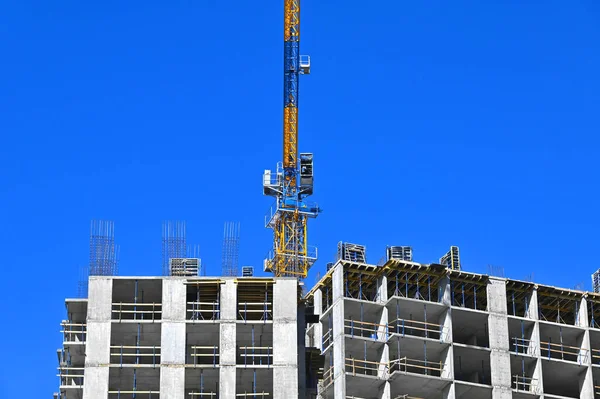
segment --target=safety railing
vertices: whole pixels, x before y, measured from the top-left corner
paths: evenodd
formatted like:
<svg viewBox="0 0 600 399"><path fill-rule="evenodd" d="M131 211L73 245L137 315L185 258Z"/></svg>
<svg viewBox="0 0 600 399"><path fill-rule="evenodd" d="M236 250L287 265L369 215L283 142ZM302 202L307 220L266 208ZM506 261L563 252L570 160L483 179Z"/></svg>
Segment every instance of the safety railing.
<svg viewBox="0 0 600 399"><path fill-rule="evenodd" d="M219 350L218 346L202 346L192 345L188 347L188 355L189 357L186 363L195 367L202 366L208 366L217 367L219 364Z"/></svg>
<svg viewBox="0 0 600 399"><path fill-rule="evenodd" d="M540 348L541 356L550 359L557 359L575 362L579 363L583 363L587 361L589 350L578 347L566 345L559 343L545 342L541 341L540 344Z"/></svg>
<svg viewBox="0 0 600 399"><path fill-rule="evenodd" d="M273 361L273 348L270 346L238 346L238 364L246 366L271 366Z"/></svg>
<svg viewBox="0 0 600 399"><path fill-rule="evenodd" d="M68 366L66 367L58 367L59 372L57 375L60 380L60 387L82 388L84 383L83 384L84 374L84 367L72 367Z"/></svg>
<svg viewBox="0 0 600 399"><path fill-rule="evenodd" d="M407 394L403 394L395 397L392 399L423 399L425 398L411 396Z"/></svg>
<svg viewBox="0 0 600 399"><path fill-rule="evenodd" d="M280 206L276 203L271 206L264 216L265 227L270 228L274 227L281 216L281 212L288 212L293 213L297 211L301 214L305 214L310 216L315 215L319 212L319 208L317 202L308 202L300 201L302 202L293 201L293 204L286 204L287 206ZM317 249L313 246L307 246L308 257L314 257L316 260L317 254Z"/></svg>
<svg viewBox="0 0 600 399"><path fill-rule="evenodd" d="M330 386L333 382L333 367L329 367L323 374L322 385L323 389L325 389Z"/></svg>
<svg viewBox="0 0 600 399"><path fill-rule="evenodd" d="M330 327L330 329L326 331L322 338L322 351L324 352L333 342L333 331Z"/></svg>
<svg viewBox="0 0 600 399"><path fill-rule="evenodd" d="M591 352L592 360L592 364L600 364L600 350L598 349L592 349Z"/></svg>
<svg viewBox="0 0 600 399"><path fill-rule="evenodd" d="M415 320L397 319L388 324L388 330L390 334L396 334L404 336L406 335L430 338L442 340L446 340L448 336L448 328L439 324Z"/></svg>
<svg viewBox="0 0 600 399"><path fill-rule="evenodd" d="M161 346L126 346L120 345L118 346L110 346L110 354L111 364L125 365L140 364L144 364L156 366L160 364L160 358L161 354L160 352Z"/></svg>
<svg viewBox="0 0 600 399"><path fill-rule="evenodd" d="M189 392L188 395L191 398L218 398L218 393L210 392Z"/></svg>
<svg viewBox="0 0 600 399"><path fill-rule="evenodd" d="M540 388L538 383L538 379L527 377L520 375L513 375L512 382L512 388L517 391L524 392L539 394L540 392Z"/></svg>
<svg viewBox="0 0 600 399"><path fill-rule="evenodd" d="M240 393L236 393L236 397L250 398L253 399L265 397L267 397L271 395L270 393L266 392L262 391L264 392L247 393L249 392Z"/></svg>
<svg viewBox="0 0 600 399"><path fill-rule="evenodd" d="M353 337L359 337L375 339L375 340L379 339L386 340L388 336L388 326L384 324L380 324L361 321L350 319L344 319L344 333Z"/></svg>
<svg viewBox="0 0 600 399"><path fill-rule="evenodd" d="M269 300L264 302L238 302L238 320L249 321L262 321L264 322L273 320L273 304Z"/></svg>
<svg viewBox="0 0 600 399"><path fill-rule="evenodd" d="M78 343L85 343L86 339L87 331L87 325L84 323L72 323L69 321L63 321L61 324L61 333L63 333L63 342Z"/></svg>
<svg viewBox="0 0 600 399"><path fill-rule="evenodd" d="M220 305L218 301L213 301L211 302L187 302L187 320L202 321L210 321L219 320L220 316Z"/></svg>
<svg viewBox="0 0 600 399"><path fill-rule="evenodd" d="M162 307L161 303L130 303L119 302L115 303L112 303L112 320L116 320L120 321L125 320L131 320L153 322L161 319Z"/></svg>
<svg viewBox="0 0 600 399"><path fill-rule="evenodd" d="M536 346L534 342L528 339L513 337L512 339L511 346L510 350L515 353L520 354L526 354L534 356L536 355Z"/></svg>
<svg viewBox="0 0 600 399"><path fill-rule="evenodd" d="M384 363L375 361L371 361L362 359L350 358L345 358L345 371L354 375L362 375L377 376L381 374L387 375L388 363Z"/></svg>
<svg viewBox="0 0 600 399"><path fill-rule="evenodd" d="M109 398L114 399L134 399L132 398L139 399L160 399L160 391L148 390L120 390L114 391L108 391Z"/></svg>
<svg viewBox="0 0 600 399"><path fill-rule="evenodd" d="M440 361L432 361L413 359L404 357L390 361L390 366L389 368L391 374L396 371L416 374L420 374L441 377L444 369L444 364Z"/></svg>

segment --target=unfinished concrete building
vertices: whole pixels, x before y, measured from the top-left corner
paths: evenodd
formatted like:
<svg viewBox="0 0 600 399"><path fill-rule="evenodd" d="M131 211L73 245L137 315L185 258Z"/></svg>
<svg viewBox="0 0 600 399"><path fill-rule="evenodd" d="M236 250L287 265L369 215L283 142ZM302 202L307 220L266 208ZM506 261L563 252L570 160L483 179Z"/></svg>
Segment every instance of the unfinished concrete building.
<svg viewBox="0 0 600 399"><path fill-rule="evenodd" d="M89 280L89 299L66 299L67 319L62 322L63 348L58 351L60 388L55 398L66 399L149 398L160 399L207 398L233 399L238 398L295 398L316 397L317 380L320 376L315 368L320 354L304 348L306 308L299 296L302 287L295 278L128 277L92 276Z"/></svg>
<svg viewBox="0 0 600 399"><path fill-rule="evenodd" d="M309 325L306 338L308 346L317 346L325 357L324 376L319 385L320 398L388 399L411 398L438 399L463 398L467 399L600 398L600 295L455 270L437 264L425 265L399 259L390 259L381 266L338 260L307 295L320 321Z"/></svg>

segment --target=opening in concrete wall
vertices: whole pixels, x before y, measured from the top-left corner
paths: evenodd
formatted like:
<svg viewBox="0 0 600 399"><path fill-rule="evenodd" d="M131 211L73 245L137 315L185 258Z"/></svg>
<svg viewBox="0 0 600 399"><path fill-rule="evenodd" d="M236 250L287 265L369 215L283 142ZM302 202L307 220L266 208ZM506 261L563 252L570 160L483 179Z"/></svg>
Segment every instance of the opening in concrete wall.
<svg viewBox="0 0 600 399"><path fill-rule="evenodd" d="M133 320L147 322L153 322L161 319L162 309L162 280L158 279L113 279L112 304L112 320Z"/></svg>
<svg viewBox="0 0 600 399"><path fill-rule="evenodd" d="M586 298L587 300L588 324L591 328L600 330L600 294L588 293Z"/></svg>
<svg viewBox="0 0 600 399"><path fill-rule="evenodd" d="M142 365L156 367L160 366L161 352L161 327L160 323L112 323L111 330L110 353L110 362L111 366L119 366L132 365L130 366Z"/></svg>
<svg viewBox="0 0 600 399"><path fill-rule="evenodd" d="M409 298L423 301L436 302L441 302L441 298L439 290L440 284L442 280L446 275L446 269L432 266L427 266L405 262L397 262L391 266L387 276L387 288L388 298L398 297L405 298Z"/></svg>
<svg viewBox="0 0 600 399"><path fill-rule="evenodd" d="M473 346L488 348L489 344L488 314L465 309L456 308L452 310L452 320L453 342Z"/></svg>
<svg viewBox="0 0 600 399"><path fill-rule="evenodd" d="M453 307L466 308L483 311L487 311L487 291L488 277L483 275L478 275L470 274L458 271L450 271L450 278L451 302Z"/></svg>
<svg viewBox="0 0 600 399"><path fill-rule="evenodd" d="M390 340L389 345L390 371L391 375L395 373L408 373L434 377L443 377L447 368L447 358L449 345L435 340L425 340L408 336L406 337L394 337Z"/></svg>
<svg viewBox="0 0 600 399"><path fill-rule="evenodd" d="M186 319L196 322L207 321L214 321L220 319L220 282L216 280L200 279L186 282Z"/></svg>
<svg viewBox="0 0 600 399"><path fill-rule="evenodd" d="M237 364L244 367L271 367L273 364L273 325L270 323L258 323L254 322L245 324L238 323L236 330L236 343L237 347L236 360Z"/></svg>
<svg viewBox="0 0 600 399"><path fill-rule="evenodd" d="M533 356L537 356L539 350L535 342L538 340L532 340L535 325L534 321L526 320L519 318L509 317L508 319L510 351L516 354L524 354Z"/></svg>
<svg viewBox="0 0 600 399"><path fill-rule="evenodd" d="M544 395L554 395L571 398L580 398L580 384L586 373L587 366L580 365L554 360L550 360L542 359L543 386Z"/></svg>
<svg viewBox="0 0 600 399"><path fill-rule="evenodd" d="M532 316L530 311L532 298L534 291L534 284L526 282L522 282L514 280L508 280L506 288L507 304L507 314L513 316L531 318Z"/></svg>
<svg viewBox="0 0 600 399"><path fill-rule="evenodd" d="M433 303L404 299L398 297L394 297L388 301L387 306L389 323L388 328L389 334L405 335L409 335L440 340L448 340L450 332L445 322L448 314L448 308L440 303Z"/></svg>
<svg viewBox="0 0 600 399"><path fill-rule="evenodd" d="M537 362L537 358L532 356L511 354L510 358L511 366L511 386L515 391L533 394L537 394L541 393L541 387L539 381L535 374Z"/></svg>
<svg viewBox="0 0 600 399"><path fill-rule="evenodd" d="M198 366L193 368L186 368L185 373L185 398L197 398L201 399L206 398L218 398L219 390L219 369L201 366Z"/></svg>
<svg viewBox="0 0 600 399"><path fill-rule="evenodd" d="M361 300L347 299L344 303L344 333L349 336L373 339L375 340L379 339L383 340L387 339L387 323L382 318L384 307L382 304Z"/></svg>
<svg viewBox="0 0 600 399"><path fill-rule="evenodd" d="M154 398L159 399L160 387L160 368L146 367L111 367L109 373L109 393L108 398L111 399L121 398L126 399L141 398L145 399Z"/></svg>
<svg viewBox="0 0 600 399"><path fill-rule="evenodd" d="M366 265L344 265L343 274L343 290L345 298L351 298L366 301L379 301L379 287L377 270L373 270L373 268Z"/></svg>
<svg viewBox="0 0 600 399"><path fill-rule="evenodd" d="M600 367L600 331L594 329L590 329L589 334L590 339L590 343L591 361L593 365Z"/></svg>
<svg viewBox="0 0 600 399"><path fill-rule="evenodd" d="M467 346L460 344L454 344L454 369L455 379L463 381L487 385L491 385L490 353L490 349L484 349Z"/></svg>
<svg viewBox="0 0 600 399"><path fill-rule="evenodd" d="M236 368L236 397L241 398L255 398L260 399L265 398L269 398L273 396L273 368L249 368Z"/></svg>
<svg viewBox="0 0 600 399"><path fill-rule="evenodd" d="M540 335L540 354L542 358L551 359L556 359L564 361L579 363L587 363L590 355L588 348L583 348L584 329L580 328L554 324L540 321L539 325Z"/></svg>
<svg viewBox="0 0 600 399"><path fill-rule="evenodd" d="M556 323L571 325L579 325L578 319L583 293L549 287L540 286L538 289L538 301L539 319L545 321Z"/></svg>
<svg viewBox="0 0 600 399"><path fill-rule="evenodd" d="M355 375L383 376L387 374L388 362L382 358L384 347L384 342L371 341L360 339L355 339L345 336L345 368L346 372Z"/></svg>
<svg viewBox="0 0 600 399"><path fill-rule="evenodd" d="M248 280L239 280L237 284L237 320L248 321L261 321L265 322L273 320L273 280L258 281Z"/></svg>
<svg viewBox="0 0 600 399"><path fill-rule="evenodd" d="M186 323L186 366L195 367L201 367L214 368L219 366L219 355L220 351L219 344L219 324L213 323Z"/></svg>

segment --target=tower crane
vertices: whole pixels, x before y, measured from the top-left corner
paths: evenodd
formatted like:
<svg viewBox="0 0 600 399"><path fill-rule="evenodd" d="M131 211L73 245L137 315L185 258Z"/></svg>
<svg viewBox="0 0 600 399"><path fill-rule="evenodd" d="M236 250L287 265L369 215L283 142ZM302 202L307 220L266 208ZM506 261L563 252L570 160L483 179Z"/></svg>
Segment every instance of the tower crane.
<svg viewBox="0 0 600 399"><path fill-rule="evenodd" d="M309 247L307 243L307 220L317 216L320 210L316 204L307 203L305 199L313 193L313 153L298 153L298 112L299 76L310 73L310 56L300 56L300 0L284 0L284 66L283 161L278 163L276 171L265 170L263 177L263 193L276 199L275 204L265 219L265 226L274 230L273 247L264 262L264 270L273 272L276 277L291 277L306 278L309 269L317 258L316 247Z"/></svg>

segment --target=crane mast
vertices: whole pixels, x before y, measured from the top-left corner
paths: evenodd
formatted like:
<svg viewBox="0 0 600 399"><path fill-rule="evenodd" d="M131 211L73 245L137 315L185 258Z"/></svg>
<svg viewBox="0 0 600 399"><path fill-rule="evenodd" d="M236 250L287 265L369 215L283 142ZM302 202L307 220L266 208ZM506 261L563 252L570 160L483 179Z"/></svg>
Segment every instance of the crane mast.
<svg viewBox="0 0 600 399"><path fill-rule="evenodd" d="M316 205L305 202L305 198L313 193L313 155L309 153L298 153L298 110L299 76L310 73L310 57L300 55L300 0L284 0L284 68L283 161L278 164L275 172L266 169L263 176L263 194L275 197L276 203L265 219L265 226L274 230L273 247L264 263L264 270L273 272L276 277L297 277L301 279L306 278L309 269L317 258L316 247L309 247L307 243L307 219L316 217L320 211Z"/></svg>

